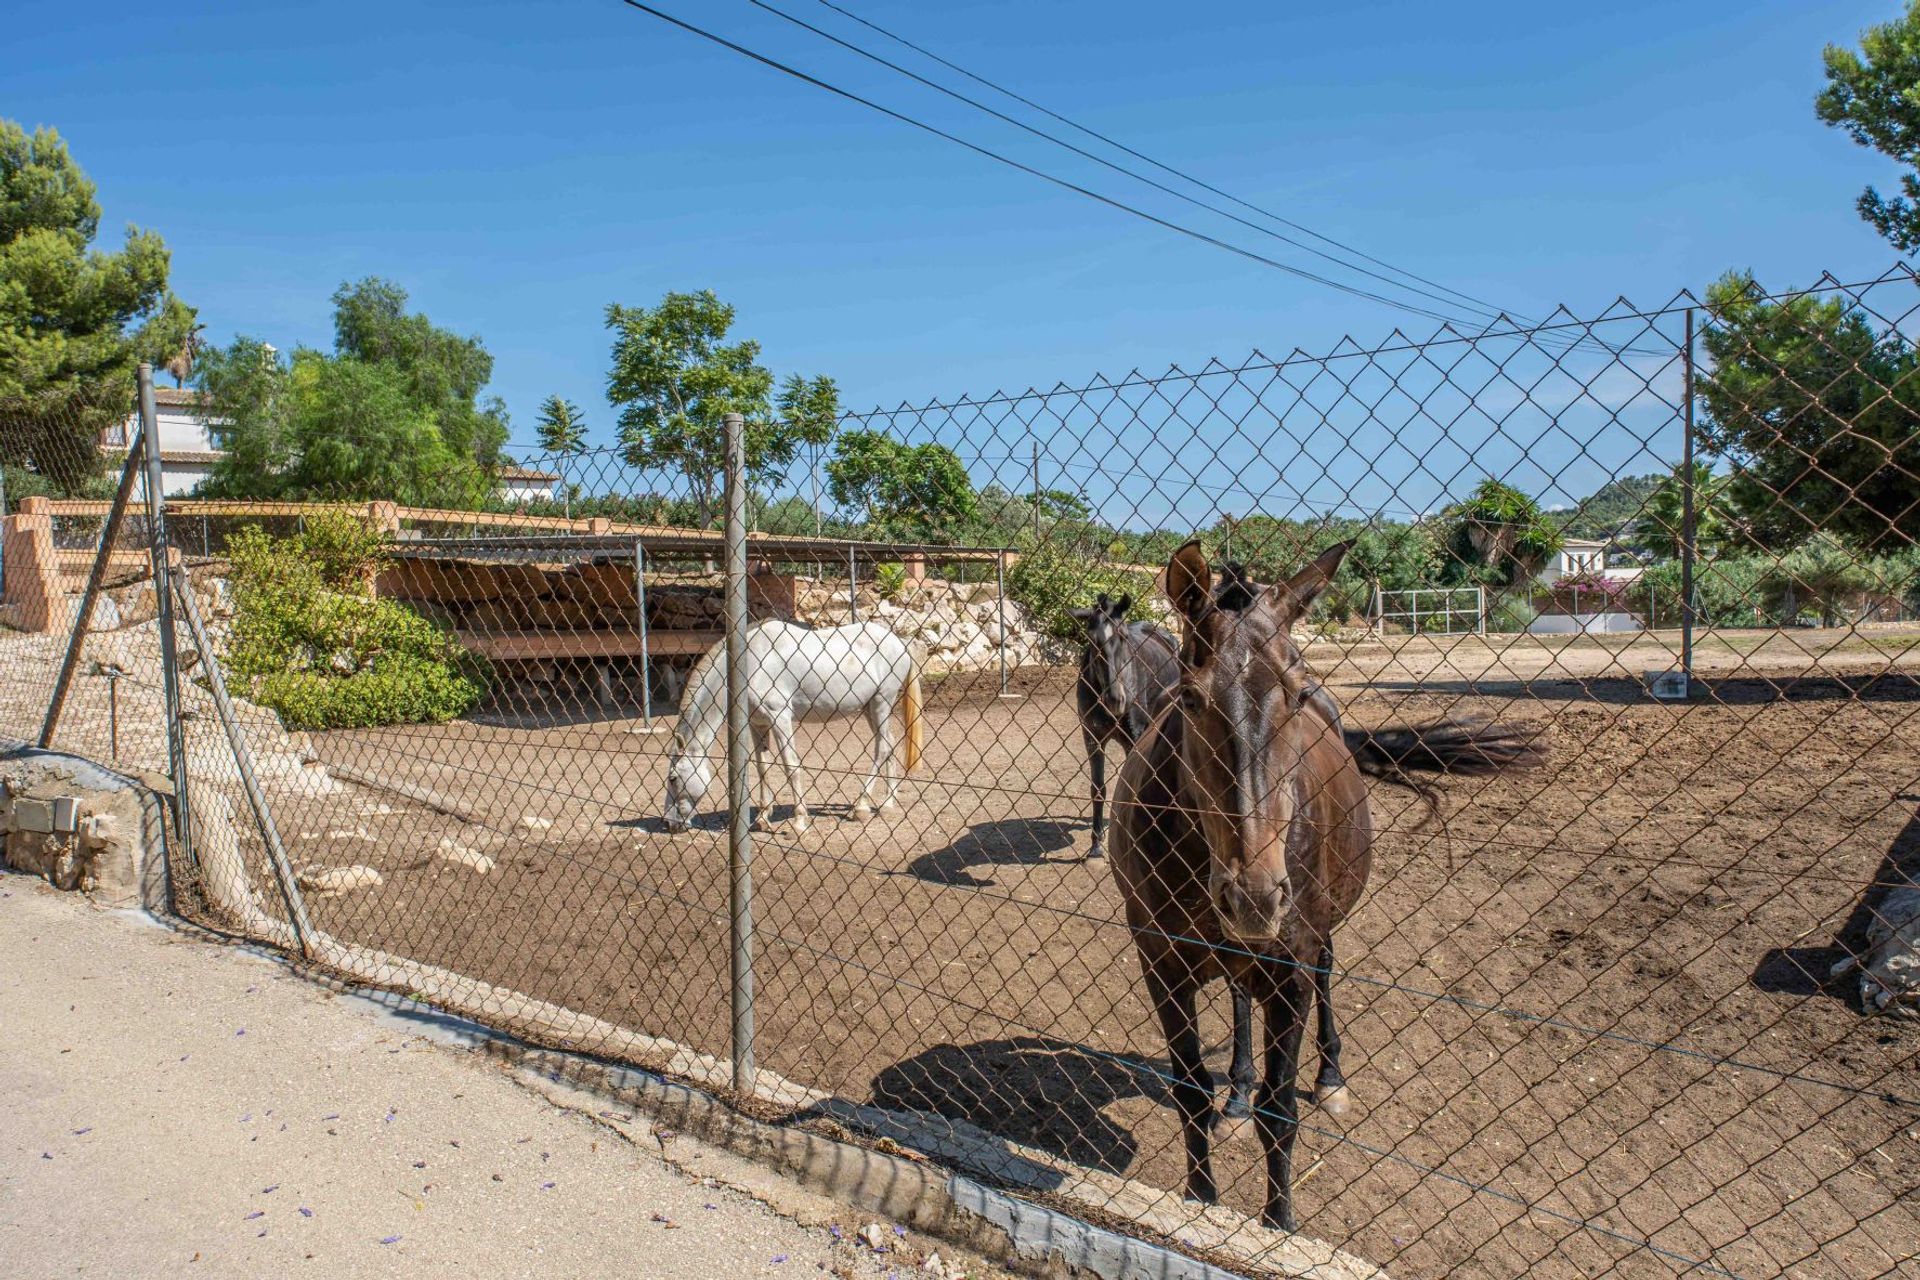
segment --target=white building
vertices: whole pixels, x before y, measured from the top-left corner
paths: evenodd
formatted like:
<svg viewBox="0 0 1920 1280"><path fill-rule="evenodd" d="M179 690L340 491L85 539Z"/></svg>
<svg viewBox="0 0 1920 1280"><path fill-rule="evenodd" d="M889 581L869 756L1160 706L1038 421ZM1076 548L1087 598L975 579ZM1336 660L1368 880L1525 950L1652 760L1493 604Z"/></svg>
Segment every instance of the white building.
<svg viewBox="0 0 1920 1280"><path fill-rule="evenodd" d="M1561 578L1604 573L1607 543L1597 540L1565 538L1558 553L1537 573L1538 581L1549 586Z"/></svg>
<svg viewBox="0 0 1920 1280"><path fill-rule="evenodd" d="M156 387L154 391L162 474L162 491L168 497L189 495L211 474L212 466L222 454L212 441L205 418L199 411L197 393L187 389ZM508 464L499 471L499 496L510 503L556 499L559 475ZM100 446L103 451L123 452L137 433L137 416L131 414L125 421L102 432Z"/></svg>

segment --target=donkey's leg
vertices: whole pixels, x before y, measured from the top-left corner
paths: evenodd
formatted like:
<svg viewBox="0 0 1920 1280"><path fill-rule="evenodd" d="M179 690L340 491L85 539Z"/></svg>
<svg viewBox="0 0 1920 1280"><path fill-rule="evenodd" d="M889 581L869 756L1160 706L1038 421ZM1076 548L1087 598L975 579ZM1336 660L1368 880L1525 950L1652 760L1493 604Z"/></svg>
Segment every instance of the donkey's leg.
<svg viewBox="0 0 1920 1280"><path fill-rule="evenodd" d="M810 824L810 814L805 801L804 783L796 741L794 723L791 715L774 720L771 730L775 748L779 753L795 808L793 826L795 831L805 831Z"/></svg>
<svg viewBox="0 0 1920 1280"><path fill-rule="evenodd" d="M1331 994L1331 979L1334 960L1332 943L1330 939L1321 949L1314 982L1317 1011L1317 1037L1319 1065L1315 1089L1315 1103L1331 1117L1344 1116L1351 1108L1351 1095L1346 1085L1340 1064L1341 1041L1337 1029Z"/></svg>
<svg viewBox="0 0 1920 1280"><path fill-rule="evenodd" d="M762 831L771 831L773 827L772 817L773 803L772 781L769 774L768 763L769 729L756 725L752 730L754 757L753 828Z"/></svg>
<svg viewBox="0 0 1920 1280"><path fill-rule="evenodd" d="M1091 774L1092 838L1089 859L1103 857L1105 830L1104 809L1107 761L1103 741L1083 724L1083 738Z"/></svg>
<svg viewBox="0 0 1920 1280"><path fill-rule="evenodd" d="M1280 980L1274 993L1264 1001L1265 1076L1255 1098L1255 1118L1265 1153L1269 1189L1261 1221L1269 1227L1289 1231L1298 1230L1292 1203L1292 1152L1298 1126L1296 1076L1306 1014L1313 984L1297 968Z"/></svg>
<svg viewBox="0 0 1920 1280"><path fill-rule="evenodd" d="M872 797L886 778L893 747L891 704L881 698L867 704L866 712L873 739L872 771L862 788L861 795L853 810L853 816L862 822L873 815ZM897 786L897 782L885 792L883 807L891 807L894 803L894 790Z"/></svg>
<svg viewBox="0 0 1920 1280"><path fill-rule="evenodd" d="M1252 1116L1251 1099L1255 1083L1255 1071L1252 1047L1252 1000L1245 988L1229 979L1233 1014L1233 1037L1232 1056L1229 1071L1229 1094L1221 1116L1225 1119L1238 1120Z"/></svg>
<svg viewBox="0 0 1920 1280"><path fill-rule="evenodd" d="M1178 960L1167 958L1143 964L1151 996L1169 1047L1173 1079L1171 1090L1176 1107L1181 1114L1187 1161L1187 1198L1212 1204L1218 1198L1210 1160L1210 1133L1213 1081L1203 1059L1196 1013L1197 982L1184 970L1162 975L1161 966L1178 966Z"/></svg>

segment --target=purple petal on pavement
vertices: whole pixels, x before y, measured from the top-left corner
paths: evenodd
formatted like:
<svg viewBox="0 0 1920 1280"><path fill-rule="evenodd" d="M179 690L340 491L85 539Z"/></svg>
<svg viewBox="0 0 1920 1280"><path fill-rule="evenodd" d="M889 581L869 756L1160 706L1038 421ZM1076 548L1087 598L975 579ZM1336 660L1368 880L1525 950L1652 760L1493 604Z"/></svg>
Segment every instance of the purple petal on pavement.
<svg viewBox="0 0 1920 1280"><path fill-rule="evenodd" d="M251 1221L265 1216L265 1211L257 1210L246 1215L244 1220Z"/></svg>
<svg viewBox="0 0 1920 1280"><path fill-rule="evenodd" d="M261 1194L271 1194L279 1189L279 1184L273 1184L262 1189Z"/></svg>
<svg viewBox="0 0 1920 1280"><path fill-rule="evenodd" d="M44 1160L51 1160L54 1158L50 1152L43 1152L41 1158Z"/></svg>
<svg viewBox="0 0 1920 1280"><path fill-rule="evenodd" d="M379 1243L383 1245L390 1245L398 1242L403 1238L399 1235L393 1235L381 1239Z"/></svg>
<svg viewBox="0 0 1920 1280"><path fill-rule="evenodd" d="M247 1033L244 1028L240 1028L235 1031L236 1037L243 1036Z"/></svg>
<svg viewBox="0 0 1920 1280"><path fill-rule="evenodd" d="M314 1216L313 1212L310 1208L302 1206L298 1210L301 1216L309 1218Z"/></svg>
<svg viewBox="0 0 1920 1280"><path fill-rule="evenodd" d="M550 1181L542 1184L540 1189L545 1190L553 1189L556 1185L556 1183Z"/></svg>
<svg viewBox="0 0 1920 1280"><path fill-rule="evenodd" d="M770 1263L776 1265L785 1263L788 1259L788 1255L780 1254L771 1256Z"/></svg>
<svg viewBox="0 0 1920 1280"><path fill-rule="evenodd" d="M321 1117L322 1121L332 1121L340 1119L338 1112Z"/></svg>
<svg viewBox="0 0 1920 1280"><path fill-rule="evenodd" d="M72 1131L73 1136L83 1136L93 1131L91 1127L77 1129Z"/></svg>

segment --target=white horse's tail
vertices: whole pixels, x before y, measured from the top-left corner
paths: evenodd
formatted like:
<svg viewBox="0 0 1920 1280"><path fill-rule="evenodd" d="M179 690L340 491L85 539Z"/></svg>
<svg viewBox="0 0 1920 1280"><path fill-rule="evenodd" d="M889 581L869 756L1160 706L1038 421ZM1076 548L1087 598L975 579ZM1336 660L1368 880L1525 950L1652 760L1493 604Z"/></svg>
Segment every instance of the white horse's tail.
<svg viewBox="0 0 1920 1280"><path fill-rule="evenodd" d="M924 646L917 642L908 642L910 671L902 685L899 700L902 715L904 752L903 775L911 775L918 770L923 752L924 740L923 710L924 706L921 672L925 665L926 657Z"/></svg>

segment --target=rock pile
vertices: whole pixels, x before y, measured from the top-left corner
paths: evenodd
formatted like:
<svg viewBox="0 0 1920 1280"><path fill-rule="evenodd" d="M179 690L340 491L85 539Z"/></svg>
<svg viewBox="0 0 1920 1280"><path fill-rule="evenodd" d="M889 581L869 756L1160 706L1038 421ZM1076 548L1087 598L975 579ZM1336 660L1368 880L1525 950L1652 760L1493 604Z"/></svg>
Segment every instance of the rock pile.
<svg viewBox="0 0 1920 1280"><path fill-rule="evenodd" d="M933 671L966 671L996 666L1003 637L1001 601L993 583L965 583L930 577L889 597L872 585L863 584L857 589L858 619L884 621L902 638L924 647ZM794 593L798 620L819 626L838 626L853 620L855 612L844 583L801 578ZM1036 630L1025 608L1009 597L1004 611L1006 656L1009 667L1057 659L1053 645Z"/></svg>

